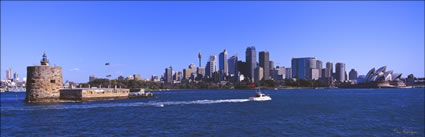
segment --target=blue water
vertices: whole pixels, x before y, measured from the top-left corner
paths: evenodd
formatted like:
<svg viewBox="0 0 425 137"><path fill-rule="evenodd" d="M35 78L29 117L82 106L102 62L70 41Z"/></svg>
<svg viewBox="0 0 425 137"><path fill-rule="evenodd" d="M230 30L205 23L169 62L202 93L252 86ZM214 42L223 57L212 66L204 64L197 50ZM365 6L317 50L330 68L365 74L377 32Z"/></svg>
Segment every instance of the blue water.
<svg viewBox="0 0 425 137"><path fill-rule="evenodd" d="M134 99L87 102L78 102L43 104L29 104L23 102L25 93L1 93L1 136L262 136L381 136L424 136L424 89L292 89L290 90L262 90L272 97L272 101L260 102L247 101L247 98L255 94L255 90L183 90L177 91L155 92L156 97L147 99Z"/></svg>

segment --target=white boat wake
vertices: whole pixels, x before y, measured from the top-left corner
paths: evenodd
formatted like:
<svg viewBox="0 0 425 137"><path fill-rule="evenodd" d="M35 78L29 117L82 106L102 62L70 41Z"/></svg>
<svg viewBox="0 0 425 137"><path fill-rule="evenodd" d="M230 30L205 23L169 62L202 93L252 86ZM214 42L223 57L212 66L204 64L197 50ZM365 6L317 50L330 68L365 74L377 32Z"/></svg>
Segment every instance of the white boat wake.
<svg viewBox="0 0 425 137"><path fill-rule="evenodd" d="M66 104L50 105L30 106L23 108L16 109L11 107L12 108L8 108L2 107L1 109L2 113L3 111L16 110L39 110L60 109L79 109L100 108L121 107L131 107L148 106L163 107L173 105L181 105L202 104L207 104L228 103L234 103L247 102L251 100L247 99L224 99L222 100L204 100L184 101L174 101L154 102L138 102L118 103L112 103L92 104Z"/></svg>

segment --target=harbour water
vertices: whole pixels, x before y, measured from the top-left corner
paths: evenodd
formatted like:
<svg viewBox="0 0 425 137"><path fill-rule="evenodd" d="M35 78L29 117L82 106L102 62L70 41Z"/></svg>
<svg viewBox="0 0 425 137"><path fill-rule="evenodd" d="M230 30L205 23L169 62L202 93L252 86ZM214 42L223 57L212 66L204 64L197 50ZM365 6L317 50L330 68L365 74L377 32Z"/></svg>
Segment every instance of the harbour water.
<svg viewBox="0 0 425 137"><path fill-rule="evenodd" d="M255 94L256 90L183 90L155 92L155 98L113 100L86 102L75 102L44 104L32 104L24 103L25 93L1 93L1 136L424 136L424 88L418 89L300 89L262 90L262 92L271 96L271 101L260 102L248 101L249 97Z"/></svg>

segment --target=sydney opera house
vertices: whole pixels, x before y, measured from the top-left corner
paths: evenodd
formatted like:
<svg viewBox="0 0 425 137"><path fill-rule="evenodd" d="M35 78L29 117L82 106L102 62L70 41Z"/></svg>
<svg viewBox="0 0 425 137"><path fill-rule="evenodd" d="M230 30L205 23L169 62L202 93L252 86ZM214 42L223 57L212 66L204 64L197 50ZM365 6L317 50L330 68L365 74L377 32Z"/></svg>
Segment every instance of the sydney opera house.
<svg viewBox="0 0 425 137"><path fill-rule="evenodd" d="M382 87L401 87L406 86L404 82L401 79L401 73L395 73L391 70L387 71L387 69L386 65L375 70L375 68L373 68L368 72L366 76L361 79L358 80L359 83L369 83L375 85L373 86Z"/></svg>

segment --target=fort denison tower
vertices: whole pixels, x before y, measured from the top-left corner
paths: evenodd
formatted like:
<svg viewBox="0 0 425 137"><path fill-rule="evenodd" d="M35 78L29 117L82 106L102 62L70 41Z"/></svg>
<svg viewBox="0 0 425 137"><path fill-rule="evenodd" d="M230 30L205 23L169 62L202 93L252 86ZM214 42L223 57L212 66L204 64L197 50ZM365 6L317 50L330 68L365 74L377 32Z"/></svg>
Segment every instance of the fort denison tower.
<svg viewBox="0 0 425 137"><path fill-rule="evenodd" d="M62 89L63 87L62 68L58 66L49 66L49 62L45 53L44 53L42 57L43 57L41 61L41 65L33 66L28 66L27 69L27 80L26 93L26 97L25 101L28 102L46 102L55 101L59 99L60 94L59 89Z"/></svg>

